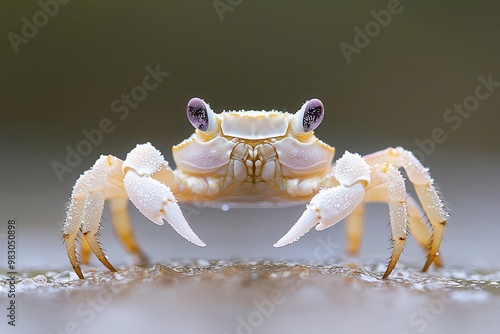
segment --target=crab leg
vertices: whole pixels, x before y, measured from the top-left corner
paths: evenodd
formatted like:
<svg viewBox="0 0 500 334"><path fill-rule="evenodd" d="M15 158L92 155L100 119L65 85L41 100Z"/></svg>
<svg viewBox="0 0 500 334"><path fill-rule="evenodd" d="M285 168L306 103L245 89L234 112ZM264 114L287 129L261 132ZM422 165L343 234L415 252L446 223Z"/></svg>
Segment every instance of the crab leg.
<svg viewBox="0 0 500 334"><path fill-rule="evenodd" d="M97 240L97 234L105 201L109 200L115 232L128 249L144 263L147 259L137 245L131 227L130 220L127 210L127 196L145 216L159 225L163 224L162 219L166 219L174 228L177 232L190 241L200 246L205 245L192 230L189 226L182 213L176 199L168 186L150 176L161 171L169 181L173 181L174 176L161 154L150 143L143 145L139 145L127 155L127 159L123 162L114 156L101 156L90 170L84 173L75 183L67 213L66 221L63 227L63 236L70 263L79 277L84 278L79 265L75 250L75 241L80 229L83 235L82 244L83 263L87 263L90 249L104 265L112 271L116 271L106 258Z"/></svg>
<svg viewBox="0 0 500 334"><path fill-rule="evenodd" d="M362 203L358 205L347 218L346 230L347 242L347 250L348 254L353 255L357 255L360 249L363 229L363 224L365 213L365 204L366 200L364 199Z"/></svg>
<svg viewBox="0 0 500 334"><path fill-rule="evenodd" d="M139 264L144 264L148 262L148 258L138 246L133 232L129 215L127 208L128 202L127 194L122 183L123 178L123 174L121 171L122 162L116 158L116 166L110 174L108 178L105 190L105 200L109 201L110 212L115 233L119 239L129 252L133 254L137 259ZM87 264L92 250L86 238L81 238L80 262L83 264Z"/></svg>
<svg viewBox="0 0 500 334"><path fill-rule="evenodd" d="M103 252L97 240L97 235L104 205L105 200L104 195L104 189L96 189L96 193L91 193L86 196L85 201L85 210L83 211L82 222L82 232L91 249L98 259L111 271L117 271L109 262Z"/></svg>
<svg viewBox="0 0 500 334"><path fill-rule="evenodd" d="M65 244L68 257L73 268L79 278L83 279L83 275L80 268L76 255L75 245L75 241L81 226L82 219L81 219L84 206L84 198L82 198L80 194L77 195L75 189L77 189L78 182L82 179L83 175L77 182L75 186L70 204L67 211L66 219L65 223L63 227L63 239Z"/></svg>
<svg viewBox="0 0 500 334"><path fill-rule="evenodd" d="M316 225L315 229L319 231L327 228L335 224L349 215L361 202L365 193L365 185L370 182L370 178L369 167L363 159L359 155L346 152L337 162L335 169L333 171L333 176L340 184L334 187L323 189L316 195L311 200L305 211L294 226L279 240L274 245L274 247L281 247L296 241Z"/></svg>
<svg viewBox="0 0 500 334"><path fill-rule="evenodd" d="M406 189L404 179L399 170L389 163L384 163L386 164L376 166L373 170L372 175L372 182L371 186L376 186L380 184L387 184L387 199L389 208L391 229L392 230L391 237L393 244L393 251L387 268L382 278L385 279L390 275L397 263L406 241L406 229L408 216L406 198Z"/></svg>
<svg viewBox="0 0 500 334"><path fill-rule="evenodd" d="M438 254L445 226L450 215L446 211L442 200L438 194L428 171L415 157L411 152L407 151L400 147L396 148L390 148L364 157L368 164L372 166L389 162L397 168L403 167L414 186L421 203L430 222L433 230L428 257L422 271L427 271L430 265Z"/></svg>
<svg viewBox="0 0 500 334"><path fill-rule="evenodd" d="M406 201L407 201L408 221L408 227L411 234L417 242L424 250L427 254L431 240L431 234L423 218L424 214L415 200L407 194ZM368 190L361 205L357 209L361 207L365 203L375 202L382 203L388 203L388 196L387 183ZM438 267L442 266L441 256L437 255L434 260L434 265ZM361 230L357 230L352 233L357 233L356 237L360 238ZM348 234L348 248L354 242L350 240ZM355 212L348 218L348 224L349 224L351 217Z"/></svg>
<svg viewBox="0 0 500 334"><path fill-rule="evenodd" d="M424 220L423 221L424 214L416 201L413 198L409 197L407 199L408 206L409 220L409 229L413 237L426 252L429 252L431 244L432 239L432 235L429 231L427 226ZM441 259L440 253L435 255L433 263L437 267L442 267L443 265Z"/></svg>
<svg viewBox="0 0 500 334"><path fill-rule="evenodd" d="M88 245L105 266L112 271L116 271L112 265L108 262L101 249L97 241L96 234L98 230L104 204L104 198L105 190L108 178L115 170L121 166L121 161L113 156L101 156L90 170L84 173L76 182L73 190L70 203L68 208L66 221L63 227L63 235L69 259L72 266L79 277L84 278L76 258L75 245L75 240L80 229L81 229L85 239Z"/></svg>
<svg viewBox="0 0 500 334"><path fill-rule="evenodd" d="M148 263L148 258L138 245L133 232L129 214L127 209L128 205L128 198L114 198L109 201L109 205L111 213L113 225L116 234L122 243L127 249L131 253L137 258L139 265L144 265Z"/></svg>

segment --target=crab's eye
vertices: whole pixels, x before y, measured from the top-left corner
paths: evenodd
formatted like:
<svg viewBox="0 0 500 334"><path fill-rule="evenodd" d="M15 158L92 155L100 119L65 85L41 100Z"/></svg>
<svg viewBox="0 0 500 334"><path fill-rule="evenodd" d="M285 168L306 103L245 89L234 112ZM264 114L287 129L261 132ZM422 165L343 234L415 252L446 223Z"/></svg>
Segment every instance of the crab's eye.
<svg viewBox="0 0 500 334"><path fill-rule="evenodd" d="M324 115L324 107L322 103L319 99L311 99L305 103L301 109L295 114L293 125L293 129L296 134L304 134L315 130L319 125L323 119Z"/></svg>
<svg viewBox="0 0 500 334"><path fill-rule="evenodd" d="M303 128L304 132L309 132L315 130L319 125L323 119L324 115L324 107L322 103L319 99L313 99L308 101L305 107L303 118Z"/></svg>
<svg viewBox="0 0 500 334"><path fill-rule="evenodd" d="M197 129L204 132L208 130L210 121L209 112L206 105L202 99L198 98L193 98L188 102L187 109L187 116L191 124Z"/></svg>

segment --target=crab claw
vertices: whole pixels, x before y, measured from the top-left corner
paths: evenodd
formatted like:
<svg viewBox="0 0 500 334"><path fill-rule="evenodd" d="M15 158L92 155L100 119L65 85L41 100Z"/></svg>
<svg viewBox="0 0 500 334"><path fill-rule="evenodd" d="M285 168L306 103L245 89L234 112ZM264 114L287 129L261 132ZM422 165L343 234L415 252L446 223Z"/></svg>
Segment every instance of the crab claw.
<svg viewBox="0 0 500 334"><path fill-rule="evenodd" d="M311 200L305 211L294 226L277 242L274 245L274 247L281 247L296 241L317 224L316 230L321 231L335 224L348 216L362 201L365 193L365 185L370 184L370 168L360 155L351 153L346 151L342 157L337 162L333 172L333 177L341 184L335 187L323 189L316 195Z"/></svg>
<svg viewBox="0 0 500 334"><path fill-rule="evenodd" d="M125 188L131 201L143 215L153 222L159 225L163 225L163 218L183 237L189 241L199 246L203 247L207 245L194 233L185 218L170 188L164 184L154 179L144 176L139 176L133 171L128 171L124 179Z"/></svg>
<svg viewBox="0 0 500 334"><path fill-rule="evenodd" d="M311 200L305 211L294 226L277 242L274 245L274 247L281 247L296 241L316 225L316 230L321 231L335 224L348 216L361 202L365 193L364 187L362 183L357 183L349 187L345 187L341 185L336 187L322 190L315 196Z"/></svg>

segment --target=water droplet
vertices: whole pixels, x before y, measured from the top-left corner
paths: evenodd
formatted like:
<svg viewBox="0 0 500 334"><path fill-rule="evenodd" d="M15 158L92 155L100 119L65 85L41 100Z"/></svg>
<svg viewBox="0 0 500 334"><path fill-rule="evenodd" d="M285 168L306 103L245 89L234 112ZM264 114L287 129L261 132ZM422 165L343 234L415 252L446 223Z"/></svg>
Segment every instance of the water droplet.
<svg viewBox="0 0 500 334"><path fill-rule="evenodd" d="M230 209L229 205L225 204L224 204L222 205L221 206L221 210L226 212Z"/></svg>

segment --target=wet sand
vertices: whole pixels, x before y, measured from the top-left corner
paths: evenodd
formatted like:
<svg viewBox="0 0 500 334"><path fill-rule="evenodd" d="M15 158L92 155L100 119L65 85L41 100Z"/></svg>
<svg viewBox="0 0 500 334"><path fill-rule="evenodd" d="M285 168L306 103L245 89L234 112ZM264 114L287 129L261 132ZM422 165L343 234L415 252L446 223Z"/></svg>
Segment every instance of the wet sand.
<svg viewBox="0 0 500 334"><path fill-rule="evenodd" d="M263 260L259 261L177 261L145 267L122 267L116 274L85 266L86 280L79 280L72 271L26 272L20 275L16 285L18 312L17 328L8 328L8 332L39 333L100 333L107 332L136 333L143 331L154 333L166 332L173 333L346 333L459 333L484 332L498 327L500 306L500 270L482 270L454 267L422 273L416 268L400 264L387 281L379 279L385 269L385 263L369 262L358 264L337 259L330 264L303 264L295 262ZM0 279L1 300L6 300L7 277L3 275Z"/></svg>

